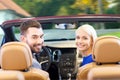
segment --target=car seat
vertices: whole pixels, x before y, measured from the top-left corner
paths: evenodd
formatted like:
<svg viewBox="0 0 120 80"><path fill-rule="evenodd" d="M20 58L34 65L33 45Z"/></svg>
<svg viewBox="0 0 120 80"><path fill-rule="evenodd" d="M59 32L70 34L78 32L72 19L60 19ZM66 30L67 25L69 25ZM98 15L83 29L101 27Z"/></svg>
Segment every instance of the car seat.
<svg viewBox="0 0 120 80"><path fill-rule="evenodd" d="M26 43L20 42L9 42L5 43L1 48L0 53L0 58L1 70L7 71L10 70L18 71L22 72L23 76L24 74L25 80L49 80L49 74L45 71L31 67L32 63L32 55L31 51L29 47Z"/></svg>
<svg viewBox="0 0 120 80"><path fill-rule="evenodd" d="M119 64L120 60L120 39L118 37L112 36L100 36L102 37L98 37L94 44L92 53L93 53L92 55L93 59L95 62L90 63L79 68L77 75L77 80L88 80L86 79L93 80L88 78L88 72L89 74L89 78L91 74L94 73L92 69L95 68L100 68L96 70L99 70L98 75L99 73L99 71L104 76L109 75L110 77L112 73L112 69L115 70L119 70L120 66ZM105 72L107 74L105 75L102 73L104 73ZM110 70L109 71L109 72L106 71ZM93 78L95 76L94 74ZM113 75L112 75L113 77L115 76ZM103 72L100 71L104 71L104 72ZM90 70L90 74L89 72ZM102 69L104 70L101 70ZM116 73L117 75L117 72Z"/></svg>
<svg viewBox="0 0 120 80"><path fill-rule="evenodd" d="M19 71L0 71L0 80L25 80L23 74Z"/></svg>
<svg viewBox="0 0 120 80"><path fill-rule="evenodd" d="M96 67L91 69L88 74L88 79L86 80L120 80L120 66L113 66L115 67L111 66L113 67L109 66L104 67L100 66L102 67Z"/></svg>

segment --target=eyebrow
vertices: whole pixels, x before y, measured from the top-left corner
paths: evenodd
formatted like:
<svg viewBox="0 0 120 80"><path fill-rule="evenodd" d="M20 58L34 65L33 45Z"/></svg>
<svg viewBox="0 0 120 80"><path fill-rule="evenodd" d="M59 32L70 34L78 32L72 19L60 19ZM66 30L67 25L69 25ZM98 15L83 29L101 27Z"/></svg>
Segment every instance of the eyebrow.
<svg viewBox="0 0 120 80"><path fill-rule="evenodd" d="M38 36L37 34L33 34L32 36ZM40 36L44 36L44 34L40 35Z"/></svg>

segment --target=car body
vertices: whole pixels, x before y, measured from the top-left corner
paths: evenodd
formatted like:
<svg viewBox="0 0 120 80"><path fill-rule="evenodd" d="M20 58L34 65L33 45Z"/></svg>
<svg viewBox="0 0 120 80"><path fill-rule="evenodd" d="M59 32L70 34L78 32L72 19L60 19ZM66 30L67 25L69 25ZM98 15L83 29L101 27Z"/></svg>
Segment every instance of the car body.
<svg viewBox="0 0 120 80"><path fill-rule="evenodd" d="M120 24L120 15L78 15L74 16L51 16L39 17L25 18L13 20L6 21L1 24L1 29L2 29L4 33L1 35L3 35L1 38L1 47L4 43L14 41L19 41L20 32L19 29L20 24L25 21L30 19L31 20L35 20L39 21L42 25L44 32L44 37L45 41L44 45L49 51L47 54L44 52L39 56L39 60L38 60L42 66L44 70L48 71L48 72L50 76L51 80L65 80L70 78L71 79L76 79L76 76L79 65L81 63L82 59L81 55L78 55L76 51L75 38L75 32L76 28L83 24L90 24L94 26L97 24L97 25L98 26L94 27L99 29L99 27L101 24L106 23L116 23ZM102 32L98 30L97 31L97 33L101 34L107 32ZM54 30L53 28L54 26Z"/></svg>

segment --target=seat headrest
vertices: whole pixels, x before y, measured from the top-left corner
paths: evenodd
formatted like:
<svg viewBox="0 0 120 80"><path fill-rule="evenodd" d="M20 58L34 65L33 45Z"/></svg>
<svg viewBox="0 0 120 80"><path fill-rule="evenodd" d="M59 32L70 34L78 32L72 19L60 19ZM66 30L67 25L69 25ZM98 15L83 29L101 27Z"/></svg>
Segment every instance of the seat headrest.
<svg viewBox="0 0 120 80"><path fill-rule="evenodd" d="M102 37L98 37L95 42L93 48L93 58L96 62L101 63L113 63L120 62L120 39L118 37L112 36L100 36Z"/></svg>
<svg viewBox="0 0 120 80"><path fill-rule="evenodd" d="M20 42L7 42L9 43L5 43L1 48L0 53L0 60L1 68L5 70L24 70L29 68L32 64L32 55L31 51L29 47L26 43Z"/></svg>

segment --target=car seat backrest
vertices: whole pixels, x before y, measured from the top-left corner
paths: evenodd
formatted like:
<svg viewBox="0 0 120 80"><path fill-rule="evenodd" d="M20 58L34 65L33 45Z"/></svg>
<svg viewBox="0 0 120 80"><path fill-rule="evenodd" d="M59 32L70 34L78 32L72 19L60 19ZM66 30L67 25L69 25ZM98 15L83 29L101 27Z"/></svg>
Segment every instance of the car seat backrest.
<svg viewBox="0 0 120 80"><path fill-rule="evenodd" d="M112 36L104 36L97 38L97 39L94 44L93 49L93 59L98 63L115 63L120 62L120 39L118 37Z"/></svg>
<svg viewBox="0 0 120 80"><path fill-rule="evenodd" d="M30 49L28 45L22 42L9 42L5 44L1 47L1 49L0 54L1 52L0 56L0 60L1 68L5 70L24 70L31 66L32 64L32 54Z"/></svg>
<svg viewBox="0 0 120 80"><path fill-rule="evenodd" d="M0 53L0 60L1 70L3 71L7 71L11 70L14 71L18 71L22 72L23 76L24 74L25 80L49 80L49 74L45 71L32 67L32 59L33 61L32 54L30 48L26 43L20 42L9 42L5 43L1 48Z"/></svg>
<svg viewBox="0 0 120 80"><path fill-rule="evenodd" d="M120 61L120 39L118 37L112 36L100 36L102 37L98 37L95 41L94 45L93 46L93 50L92 55L93 59L95 62L90 63L83 66L78 69L77 78L77 80L87 80L87 76L89 72L92 68L99 67L107 67L112 66L114 68L113 66L118 65L116 66L120 65L118 64Z"/></svg>
<svg viewBox="0 0 120 80"><path fill-rule="evenodd" d="M91 69L88 74L88 79L86 80L120 80L120 66L108 66L104 67L96 67Z"/></svg>
<svg viewBox="0 0 120 80"><path fill-rule="evenodd" d="M25 80L24 76L23 75L20 71L0 71L0 80Z"/></svg>

